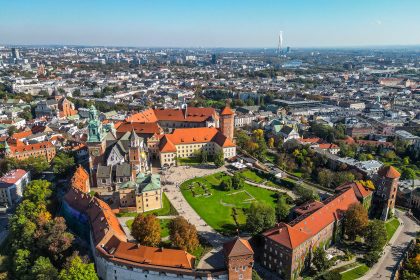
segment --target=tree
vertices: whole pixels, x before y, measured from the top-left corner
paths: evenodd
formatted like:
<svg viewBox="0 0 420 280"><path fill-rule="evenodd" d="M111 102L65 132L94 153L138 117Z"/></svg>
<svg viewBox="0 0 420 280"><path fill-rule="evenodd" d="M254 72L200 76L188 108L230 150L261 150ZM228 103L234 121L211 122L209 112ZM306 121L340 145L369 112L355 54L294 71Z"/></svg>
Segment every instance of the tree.
<svg viewBox="0 0 420 280"><path fill-rule="evenodd" d="M386 153L385 151L384 157L389 160L394 160L396 157L396 155L394 151L387 151Z"/></svg>
<svg viewBox="0 0 420 280"><path fill-rule="evenodd" d="M204 149L201 153L201 163L207 163L208 161L208 155L206 151Z"/></svg>
<svg viewBox="0 0 420 280"><path fill-rule="evenodd" d="M341 280L342 278L341 274L339 272L335 271L328 271L324 273L318 278L316 279L323 280Z"/></svg>
<svg viewBox="0 0 420 280"><path fill-rule="evenodd" d="M7 162L8 169L23 169L31 172L32 177L36 177L43 172L50 168L50 166L48 162L45 157L35 157L31 156L23 160L18 160L14 158L7 158L6 162Z"/></svg>
<svg viewBox="0 0 420 280"><path fill-rule="evenodd" d="M415 170L411 169L413 168L407 167L403 167L402 170L401 175L401 179L404 179L413 180L417 178Z"/></svg>
<svg viewBox="0 0 420 280"><path fill-rule="evenodd" d="M320 245L319 247L315 249L313 258L312 262L317 270L318 272L322 272L329 268L332 264L331 263L327 258L325 250Z"/></svg>
<svg viewBox="0 0 420 280"><path fill-rule="evenodd" d="M273 149L275 144L274 138L272 137L270 138L269 138L267 143L268 147L268 148Z"/></svg>
<svg viewBox="0 0 420 280"><path fill-rule="evenodd" d="M75 164L73 156L63 152L60 152L54 157L53 162L53 170L55 174L64 176L69 174L72 173L73 168Z"/></svg>
<svg viewBox="0 0 420 280"><path fill-rule="evenodd" d="M370 251L378 251L382 250L385 245L387 241L387 233L386 229L385 224L383 221L379 220L373 220L372 222L371 220L365 230L364 239L365 239L365 243Z"/></svg>
<svg viewBox="0 0 420 280"><path fill-rule="evenodd" d="M363 235L364 231L368 225L369 222L368 218L368 214L366 208L362 204L358 203L353 203L355 204L350 205L348 209L345 214L344 224L345 232L350 240L354 240L358 234L359 236Z"/></svg>
<svg viewBox="0 0 420 280"><path fill-rule="evenodd" d="M365 254L363 259L367 266L371 267L376 263L377 263L380 257L380 251L369 251L369 252Z"/></svg>
<svg viewBox="0 0 420 280"><path fill-rule="evenodd" d="M61 270L58 279L61 280L99 280L99 279L95 271L94 266L92 263L84 263L81 258L77 256L70 261L69 267Z"/></svg>
<svg viewBox="0 0 420 280"><path fill-rule="evenodd" d="M260 203L252 203L246 214L246 228L253 234L257 234L273 226L276 222L275 212L273 208L267 205Z"/></svg>
<svg viewBox="0 0 420 280"><path fill-rule="evenodd" d="M57 269L53 266L49 258L44 257L40 256L35 262L32 268L31 275L32 273L33 279L40 280L53 280L57 279L58 273Z"/></svg>
<svg viewBox="0 0 420 280"><path fill-rule="evenodd" d="M170 238L172 244L181 249L190 252L194 251L200 244L198 238L198 234L195 226L191 224L182 216L178 216L170 222L169 226Z"/></svg>
<svg viewBox="0 0 420 280"><path fill-rule="evenodd" d="M21 118L26 119L24 120L28 121L32 120L33 116L32 117L31 109L30 107L26 107L17 115Z"/></svg>
<svg viewBox="0 0 420 280"><path fill-rule="evenodd" d="M334 172L333 172L328 169L321 169L318 173L318 183L325 187L330 188L334 180L334 176L335 176Z"/></svg>
<svg viewBox="0 0 420 280"><path fill-rule="evenodd" d="M38 235L39 239L37 243L40 248L46 250L56 261L64 258L64 252L68 250L71 246L74 239L74 235L66 231L67 227L65 221L63 217L57 217L52 220L48 222L44 225L45 228L38 230Z"/></svg>
<svg viewBox="0 0 420 280"><path fill-rule="evenodd" d="M9 127L7 131L8 131L8 135L11 136L15 133L17 132L17 127L13 125Z"/></svg>
<svg viewBox="0 0 420 280"><path fill-rule="evenodd" d="M220 167L224 165L224 156L222 151L218 151L215 155L214 158L214 162L217 167Z"/></svg>
<svg viewBox="0 0 420 280"><path fill-rule="evenodd" d="M30 251L26 249L18 249L15 253L13 259L13 272L16 278L16 279L23 280L30 279L29 273L31 266L30 255Z"/></svg>
<svg viewBox="0 0 420 280"><path fill-rule="evenodd" d="M287 217L289 216L290 210L290 206L287 204L286 199L286 198L282 196L281 198L280 196L277 202L276 208L275 210L278 221L286 221Z"/></svg>
<svg viewBox="0 0 420 280"><path fill-rule="evenodd" d="M235 173L233 177L232 178L232 187L236 190L243 188L244 184L244 180L240 174L239 173Z"/></svg>
<svg viewBox="0 0 420 280"><path fill-rule="evenodd" d="M229 191L232 190L232 179L229 177L227 178L220 183L220 188L225 191Z"/></svg>
<svg viewBox="0 0 420 280"><path fill-rule="evenodd" d="M32 180L26 187L23 193L23 199L28 200L36 204L37 205L42 204L46 204L48 199L51 195L52 194L51 187L51 183L45 180Z"/></svg>
<svg viewBox="0 0 420 280"><path fill-rule="evenodd" d="M159 220L153 215L146 215L140 214L136 216L133 222L131 232L132 236L141 244L147 246L156 246L160 243L161 239L161 230Z"/></svg>
<svg viewBox="0 0 420 280"><path fill-rule="evenodd" d="M343 184L344 183L351 182L355 180L355 175L351 172L336 172L335 175L334 180L334 184L335 186L339 186Z"/></svg>

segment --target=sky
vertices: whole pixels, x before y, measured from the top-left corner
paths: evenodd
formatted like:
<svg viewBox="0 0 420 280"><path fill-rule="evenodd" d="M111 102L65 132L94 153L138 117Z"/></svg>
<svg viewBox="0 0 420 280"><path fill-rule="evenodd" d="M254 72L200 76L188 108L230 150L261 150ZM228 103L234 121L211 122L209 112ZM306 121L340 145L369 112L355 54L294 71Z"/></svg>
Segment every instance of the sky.
<svg viewBox="0 0 420 280"><path fill-rule="evenodd" d="M276 48L280 31L283 31L283 46L300 47L332 47L420 45L420 0L253 0L88 0L0 0L0 44L10 44L43 45L49 44L154 47L239 47L248 48L259 47Z"/></svg>

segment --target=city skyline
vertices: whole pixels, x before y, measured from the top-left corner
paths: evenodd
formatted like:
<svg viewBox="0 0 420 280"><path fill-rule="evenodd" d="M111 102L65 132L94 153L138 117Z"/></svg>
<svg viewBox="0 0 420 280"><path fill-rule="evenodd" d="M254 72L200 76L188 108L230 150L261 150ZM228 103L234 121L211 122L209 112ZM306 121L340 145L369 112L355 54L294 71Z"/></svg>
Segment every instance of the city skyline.
<svg viewBox="0 0 420 280"><path fill-rule="evenodd" d="M262 4L255 1L232 1L225 3L218 1L205 2L177 1L136 2L126 1L90 1L86 3L75 1L68 3L49 1L37 1L35 6L28 1L2 2L3 8L0 12L0 44L15 45L68 45L146 47L193 47L216 48L277 48L278 33L283 30L283 47L290 46L295 48L326 47L410 46L420 44L420 34L411 31L420 29L420 20L416 14L420 7L420 3L416 1L404 1L405 5L394 1L352 1L351 7L342 2L320 1L266 1Z"/></svg>

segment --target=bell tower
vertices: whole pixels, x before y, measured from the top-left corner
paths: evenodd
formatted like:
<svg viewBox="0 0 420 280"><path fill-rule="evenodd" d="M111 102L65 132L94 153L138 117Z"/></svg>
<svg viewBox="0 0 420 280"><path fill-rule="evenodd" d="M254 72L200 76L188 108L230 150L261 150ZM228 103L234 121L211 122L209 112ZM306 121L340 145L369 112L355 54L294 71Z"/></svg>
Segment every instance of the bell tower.
<svg viewBox="0 0 420 280"><path fill-rule="evenodd" d="M102 162L105 149L105 132L101 122L98 117L97 109L92 105L89 110L88 135L87 143L89 154L89 165L91 177L91 185L96 186L96 180L92 177L96 172L97 166Z"/></svg>
<svg viewBox="0 0 420 280"><path fill-rule="evenodd" d="M220 115L220 130L225 136L233 141L234 133L234 118L235 114L230 107L229 102L221 112Z"/></svg>
<svg viewBox="0 0 420 280"><path fill-rule="evenodd" d="M139 138L134 130L132 130L131 133L130 137L129 152L129 161L131 168L132 176L132 180L134 181L137 175L141 170L141 165L140 142L140 138Z"/></svg>

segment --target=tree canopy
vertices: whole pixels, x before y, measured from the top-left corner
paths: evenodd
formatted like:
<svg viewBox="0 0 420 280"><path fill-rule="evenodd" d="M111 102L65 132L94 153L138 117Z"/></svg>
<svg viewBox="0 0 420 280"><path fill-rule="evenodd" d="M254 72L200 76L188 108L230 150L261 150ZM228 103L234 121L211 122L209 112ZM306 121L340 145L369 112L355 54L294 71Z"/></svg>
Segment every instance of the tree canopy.
<svg viewBox="0 0 420 280"><path fill-rule="evenodd" d="M146 215L140 214L136 216L133 222L131 232L132 236L142 245L149 246L156 246L160 243L161 239L161 230L159 220L153 215Z"/></svg>
<svg viewBox="0 0 420 280"><path fill-rule="evenodd" d="M178 216L170 222L169 226L170 236L171 241L174 246L186 251L191 252L193 251L200 245L197 231L195 226L191 224L182 216Z"/></svg>
<svg viewBox="0 0 420 280"><path fill-rule="evenodd" d="M252 203L246 214L246 227L250 233L255 234L261 233L263 231L273 226L276 222L275 212L274 208L264 204L260 203Z"/></svg>

